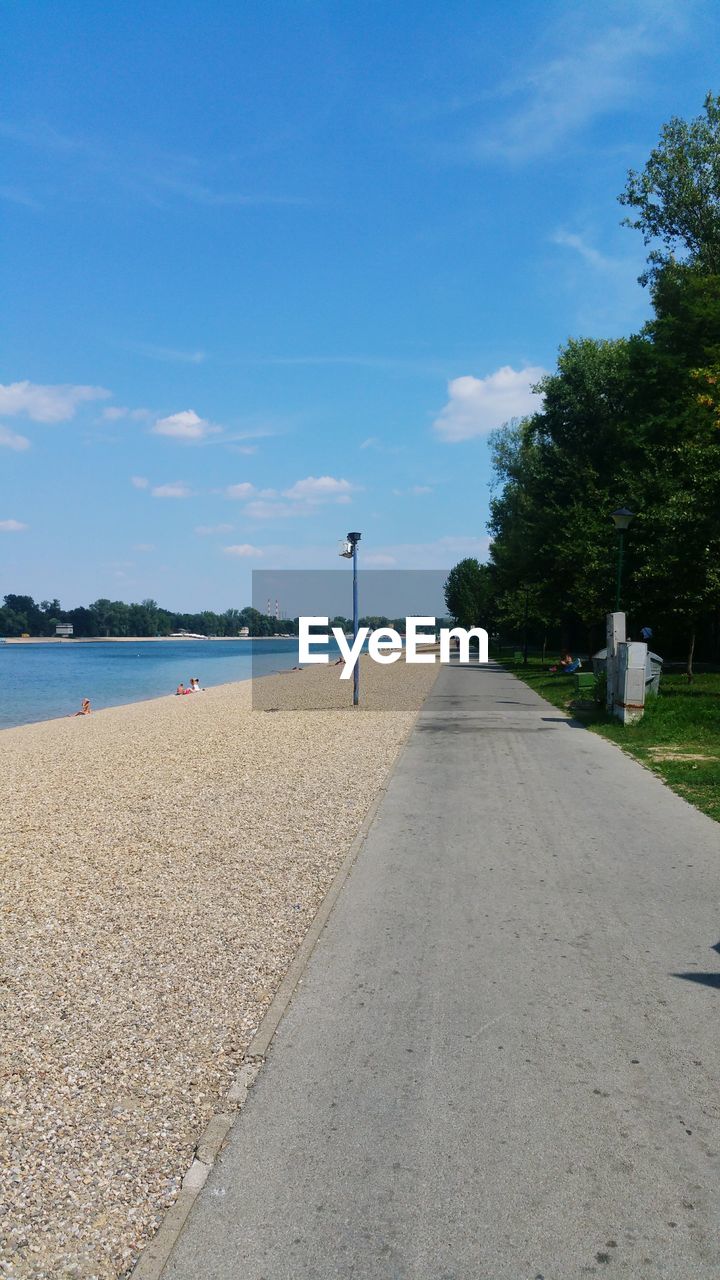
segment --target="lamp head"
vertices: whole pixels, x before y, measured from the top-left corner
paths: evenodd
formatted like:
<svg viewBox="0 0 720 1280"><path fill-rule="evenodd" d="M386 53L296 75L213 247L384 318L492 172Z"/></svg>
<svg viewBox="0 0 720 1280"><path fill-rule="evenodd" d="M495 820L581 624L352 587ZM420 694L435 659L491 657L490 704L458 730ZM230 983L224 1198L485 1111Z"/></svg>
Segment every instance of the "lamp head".
<svg viewBox="0 0 720 1280"><path fill-rule="evenodd" d="M347 535L347 541L354 547L361 539L361 532L349 532Z"/></svg>
<svg viewBox="0 0 720 1280"><path fill-rule="evenodd" d="M620 507L611 513L611 518L615 526L618 531L623 531L627 530L635 514L629 509L625 507Z"/></svg>

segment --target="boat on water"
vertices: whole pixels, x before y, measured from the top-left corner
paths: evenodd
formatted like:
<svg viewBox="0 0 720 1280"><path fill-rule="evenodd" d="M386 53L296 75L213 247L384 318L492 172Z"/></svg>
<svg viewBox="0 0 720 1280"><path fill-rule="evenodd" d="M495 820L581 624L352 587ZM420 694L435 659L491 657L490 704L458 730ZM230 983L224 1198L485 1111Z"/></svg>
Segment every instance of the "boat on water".
<svg viewBox="0 0 720 1280"><path fill-rule="evenodd" d="M207 640L209 637L203 634L197 633L193 633L183 630L170 633L169 639L190 639Z"/></svg>

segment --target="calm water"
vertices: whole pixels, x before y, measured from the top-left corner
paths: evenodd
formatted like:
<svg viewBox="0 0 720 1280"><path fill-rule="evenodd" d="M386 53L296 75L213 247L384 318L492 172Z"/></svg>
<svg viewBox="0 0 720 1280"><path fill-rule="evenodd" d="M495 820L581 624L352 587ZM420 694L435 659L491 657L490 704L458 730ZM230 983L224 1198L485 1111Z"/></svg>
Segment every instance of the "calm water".
<svg viewBox="0 0 720 1280"><path fill-rule="evenodd" d="M82 698L89 697L94 709L173 694L178 684L196 676L205 687L290 668L297 663L297 639L256 641L183 641L14 645L0 643L0 728L69 715L79 708Z"/></svg>

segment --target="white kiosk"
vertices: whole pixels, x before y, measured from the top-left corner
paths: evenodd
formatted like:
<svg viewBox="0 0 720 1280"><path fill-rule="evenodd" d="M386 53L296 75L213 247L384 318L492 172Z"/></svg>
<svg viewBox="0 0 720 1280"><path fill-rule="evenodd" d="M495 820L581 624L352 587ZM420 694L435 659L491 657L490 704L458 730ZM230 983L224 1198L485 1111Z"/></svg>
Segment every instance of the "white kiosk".
<svg viewBox="0 0 720 1280"><path fill-rule="evenodd" d="M646 642L626 641L626 614L620 612L607 615L607 709L625 724L634 723L641 719L644 713L648 651Z"/></svg>

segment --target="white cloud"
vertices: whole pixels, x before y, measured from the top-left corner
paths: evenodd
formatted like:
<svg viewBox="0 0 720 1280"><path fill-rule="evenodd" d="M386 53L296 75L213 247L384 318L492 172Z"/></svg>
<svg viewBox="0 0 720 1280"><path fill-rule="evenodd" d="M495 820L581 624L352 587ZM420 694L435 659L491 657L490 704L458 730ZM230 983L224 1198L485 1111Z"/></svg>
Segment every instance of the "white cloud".
<svg viewBox="0 0 720 1280"><path fill-rule="evenodd" d="M225 554L241 558L257 558L262 556L262 550L249 544L238 544L224 547L223 550Z"/></svg>
<svg viewBox="0 0 720 1280"><path fill-rule="evenodd" d="M359 447L362 450L371 449L382 454L395 455L402 453L405 447L386 444L378 436L371 436L362 441Z"/></svg>
<svg viewBox="0 0 720 1280"><path fill-rule="evenodd" d="M25 523L20 522L14 519L0 520L0 532L19 532L27 530L29 526Z"/></svg>
<svg viewBox="0 0 720 1280"><path fill-rule="evenodd" d="M110 406L103 409L101 418L106 421L115 421L126 419L133 421L141 421L149 419L153 416L152 411L146 408L131 409L123 406Z"/></svg>
<svg viewBox="0 0 720 1280"><path fill-rule="evenodd" d="M26 437L16 433L0 425L0 446L9 448L15 451L24 451L30 447L30 441Z"/></svg>
<svg viewBox="0 0 720 1280"><path fill-rule="evenodd" d="M112 393L101 387L78 385L42 385L22 381L6 385L0 384L0 415L14 416L24 414L35 422L53 423L71 419L80 405L93 400L108 398Z"/></svg>
<svg viewBox="0 0 720 1280"><path fill-rule="evenodd" d="M214 525L200 525L195 527L195 533L201 536L207 536L215 534L225 534L233 531L233 525L229 523L221 523Z"/></svg>
<svg viewBox="0 0 720 1280"><path fill-rule="evenodd" d="M191 491L187 484L181 481L176 481L153 487L151 491L153 497L162 498L172 498L176 499L185 498L191 496Z"/></svg>
<svg viewBox="0 0 720 1280"><path fill-rule="evenodd" d="M281 494L274 488L258 488L250 482L241 482L229 485L222 491L227 498L242 501L245 505L243 514L254 520L286 519L296 516L307 516L314 513L320 503L346 504L351 501L350 494L357 488L345 480L327 476L316 477L310 476L295 483Z"/></svg>
<svg viewBox="0 0 720 1280"><path fill-rule="evenodd" d="M581 235L568 232L563 229L559 229L551 236L551 242L562 247L570 248L579 254L588 264L601 271L613 270L616 265L612 260L587 243Z"/></svg>
<svg viewBox="0 0 720 1280"><path fill-rule="evenodd" d="M445 442L456 442L484 435L510 419L538 411L543 399L530 389L547 373L542 367L533 366L517 371L509 366L504 366L482 379L467 375L451 380L448 385L449 400L433 423L434 430Z"/></svg>
<svg viewBox="0 0 720 1280"><path fill-rule="evenodd" d="M149 485L149 480L145 477L136 475L131 477L131 484L137 489L146 489Z"/></svg>
<svg viewBox="0 0 720 1280"><path fill-rule="evenodd" d="M391 567L397 564L397 560L395 556L385 553L369 553L363 557L363 564L367 566L380 568L385 567Z"/></svg>
<svg viewBox="0 0 720 1280"><path fill-rule="evenodd" d="M224 492L227 497L236 500L245 500L251 498L256 492L255 486L251 483L247 482L242 482L227 486Z"/></svg>
<svg viewBox="0 0 720 1280"><path fill-rule="evenodd" d="M512 161L535 159L559 147L599 118L617 113L646 92L647 68L653 59L678 46L690 28L681 4L643 3L628 5L620 20L588 24L581 5L575 14L564 7L562 27L557 29L559 47L556 55L534 66L499 91L498 97L517 101L517 107L503 114L494 130L488 120L464 150L477 158L494 155Z"/></svg>
<svg viewBox="0 0 720 1280"><path fill-rule="evenodd" d="M448 569L460 559L472 556L482 561L486 560L491 538L471 535L448 535L429 542L393 544L382 545L377 551L364 554L363 563L368 564L372 563L375 567L390 567L394 564L401 568Z"/></svg>
<svg viewBox="0 0 720 1280"><path fill-rule="evenodd" d="M151 429L153 433L178 439L191 441L200 440L211 434L217 434L222 429L199 417L193 410L185 410L157 420Z"/></svg>
<svg viewBox="0 0 720 1280"><path fill-rule="evenodd" d="M186 147L180 152L160 154L157 148L134 144L130 150L122 147L114 135L106 140L63 134L48 124L15 124L9 121L0 121L0 135L26 146L48 153L59 163L82 167L96 179L121 189L124 197L129 194L155 208L168 209L170 201L185 200L194 204L212 208L278 206L313 207L312 199L302 196L275 194L263 191L220 190L202 180L207 164L207 155L190 155ZM136 348L158 359L202 361L204 352L189 353L151 345Z"/></svg>
<svg viewBox="0 0 720 1280"><path fill-rule="evenodd" d="M284 491L283 496L290 499L311 502L348 502L354 487L347 480L326 476L316 477L310 476L296 482L290 489Z"/></svg>
<svg viewBox="0 0 720 1280"><path fill-rule="evenodd" d="M278 518L287 518L292 516L309 514L309 507L302 504L294 504L263 500L257 500L249 503L245 508L244 512L249 518L260 520Z"/></svg>

